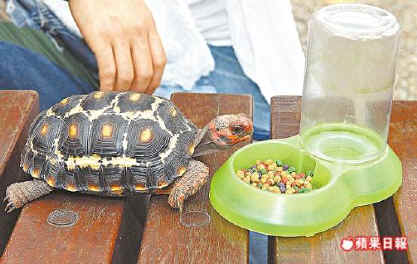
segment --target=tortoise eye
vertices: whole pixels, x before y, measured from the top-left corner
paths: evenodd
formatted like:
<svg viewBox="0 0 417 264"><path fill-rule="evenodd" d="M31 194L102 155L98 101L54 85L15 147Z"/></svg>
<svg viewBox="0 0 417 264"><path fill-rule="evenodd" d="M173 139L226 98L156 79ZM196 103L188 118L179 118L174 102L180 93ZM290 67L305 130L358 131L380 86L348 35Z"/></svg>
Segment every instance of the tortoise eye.
<svg viewBox="0 0 417 264"><path fill-rule="evenodd" d="M243 132L243 128L241 126L235 125L236 126L232 126L231 129L232 133L235 134L239 134Z"/></svg>

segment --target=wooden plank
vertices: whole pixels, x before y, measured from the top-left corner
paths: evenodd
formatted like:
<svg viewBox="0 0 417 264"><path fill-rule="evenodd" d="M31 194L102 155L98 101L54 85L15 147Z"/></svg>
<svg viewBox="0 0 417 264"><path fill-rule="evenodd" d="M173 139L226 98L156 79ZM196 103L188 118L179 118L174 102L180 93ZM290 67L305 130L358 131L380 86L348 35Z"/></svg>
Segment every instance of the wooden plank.
<svg viewBox="0 0 417 264"><path fill-rule="evenodd" d="M49 197L31 202L23 209L6 249L2 257L0 263L128 263L132 263L131 252L137 252L132 262L136 260L138 248L137 228L142 227L136 216L128 215L135 211L128 207L136 203L134 198L128 202L121 198L109 198L57 192ZM72 227L56 227L47 223L48 215L56 209L64 209L78 213L78 220ZM122 222L134 234L135 240L130 239L126 232L121 236L119 229ZM124 243L118 243L119 240L127 240L132 244ZM116 249L120 250L120 253L115 253ZM123 257L121 252L128 255Z"/></svg>
<svg viewBox="0 0 417 264"><path fill-rule="evenodd" d="M23 208L3 255L0 259L0 263L131 263L136 261L138 253L140 239L143 229L149 195L134 196L126 199L110 198L103 198L94 196L75 194L59 191L32 202ZM79 219L72 227L56 227L47 223L47 217L56 209L70 210L79 215ZM19 100L8 99L0 102L0 106L5 105L10 105L10 113L15 108L22 113L27 110L19 110L25 99ZM3 130L7 129L10 133L18 126L7 122L0 126ZM16 167L14 173L21 172L19 166L20 150L16 154ZM5 186L9 186L10 182L2 182ZM0 139L0 142L6 142L6 139ZM4 206L0 213L3 214Z"/></svg>
<svg viewBox="0 0 417 264"><path fill-rule="evenodd" d="M0 91L0 180L0 202L4 199L5 191L8 185L19 180L23 180L24 176L19 167L20 161L20 153L26 141L29 124L35 117L39 111L38 96L36 92L30 91ZM20 211L19 209L9 215L4 212L5 204L1 202L0 209L0 256L4 249L12 231Z"/></svg>
<svg viewBox="0 0 417 264"><path fill-rule="evenodd" d="M275 263L384 263L383 255L382 251L344 252L340 247L341 240L345 237L366 236L378 236L378 230L373 206L369 205L355 208L346 219L337 226L325 232L319 233L312 237L304 238L292 238L270 237L271 260ZM301 113L301 97L297 96L278 96L271 99L271 134L272 138L283 138L298 134Z"/></svg>
<svg viewBox="0 0 417 264"><path fill-rule="evenodd" d="M57 192L44 199L33 201L24 207L0 263L110 263L112 256L113 243L116 239L119 226L122 216L122 201L118 199L108 199L97 197L89 197L75 194L73 195L62 192ZM76 212L79 217L78 223L71 227L56 227L47 223L48 215L56 208L70 210Z"/></svg>
<svg viewBox="0 0 417 264"><path fill-rule="evenodd" d="M393 101L389 138L389 144L400 158L402 163L403 171L403 183L399 191L393 196L394 207L397 214L399 224L403 235L407 236L408 244L408 258L410 263L417 263L417 178L417 101Z"/></svg>
<svg viewBox="0 0 417 264"><path fill-rule="evenodd" d="M186 203L186 210L197 210L206 211L211 217L211 223L205 226L189 228L180 224L179 212L170 208L167 202L167 196L158 196L152 197L149 209L139 256L138 263L248 263L248 231L240 228L228 222L215 212L209 203L208 199L209 183ZM172 100L188 118L201 128L218 114L237 113L245 113L252 117L252 97L243 95L197 94L174 94ZM201 161L209 165L211 175L228 158L231 153L242 145L239 145L230 150L201 157Z"/></svg>

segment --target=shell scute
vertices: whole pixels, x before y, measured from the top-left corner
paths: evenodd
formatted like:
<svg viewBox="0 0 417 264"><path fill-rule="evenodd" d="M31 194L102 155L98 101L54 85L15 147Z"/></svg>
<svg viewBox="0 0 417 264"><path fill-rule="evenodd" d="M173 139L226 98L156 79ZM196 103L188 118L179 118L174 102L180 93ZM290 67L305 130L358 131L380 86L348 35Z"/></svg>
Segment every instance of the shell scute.
<svg viewBox="0 0 417 264"><path fill-rule="evenodd" d="M91 123L86 115L82 113L77 113L65 119L65 123L61 132L59 143L59 150L63 155L67 157L70 155L77 156L88 155L88 147L89 135L91 127Z"/></svg>
<svg viewBox="0 0 417 264"><path fill-rule="evenodd" d="M63 180L63 188L68 191L73 192L79 191L80 189L77 184L77 175L78 171L76 170L65 170L63 174L61 177Z"/></svg>
<svg viewBox="0 0 417 264"><path fill-rule="evenodd" d="M36 118L35 116L35 118L32 122L29 128L28 133L30 135L32 135L34 131L34 130L45 116L46 116L47 110L43 110L45 111L40 112Z"/></svg>
<svg viewBox="0 0 417 264"><path fill-rule="evenodd" d="M65 98L58 103L51 107L52 112L57 116L61 118L63 118L69 111L80 103L86 96L84 95L76 95L69 97Z"/></svg>
<svg viewBox="0 0 417 264"><path fill-rule="evenodd" d="M188 130L196 130L195 126L191 127L179 110L172 102L168 101L163 101L158 107L156 113L156 114L161 120L169 131L173 134L178 134Z"/></svg>
<svg viewBox="0 0 417 264"><path fill-rule="evenodd" d="M119 156L123 154L123 138L127 130L128 122L124 119L117 115L113 114L107 114L100 116L92 122L92 131L91 136L89 139L90 144L90 149L89 154L96 154L102 157L115 157Z"/></svg>
<svg viewBox="0 0 417 264"><path fill-rule="evenodd" d="M96 92L85 96L75 96L64 99L47 111L42 112L35 120L30 128L30 136L22 154L21 166L34 177L43 179L51 186L73 192L78 191L101 195L118 196L131 192L148 192L154 189L163 188L185 173L194 148L194 141L198 130L191 122L186 119L175 105L167 100L149 95L129 92L123 93L110 93Z"/></svg>
<svg viewBox="0 0 417 264"><path fill-rule="evenodd" d="M47 160L45 156L41 154L37 153L39 154L34 155L32 160L33 162L30 166L29 171L32 176L33 177L39 179L43 179L47 171L46 172L47 166Z"/></svg>
<svg viewBox="0 0 417 264"><path fill-rule="evenodd" d="M143 111L152 110L152 105L155 101L155 97L145 94L129 92L120 95L116 104L121 113L139 111Z"/></svg>
<svg viewBox="0 0 417 264"><path fill-rule="evenodd" d="M103 92L97 91L99 92L94 92L90 94L81 102L81 106L84 111L99 110L103 109L107 107L111 106L111 104L118 94L114 92Z"/></svg>
<svg viewBox="0 0 417 264"><path fill-rule="evenodd" d="M126 184L128 189L132 192L139 191L146 191L147 189L147 185L148 179L147 181L146 173L144 173L143 167L139 166L133 166L126 169Z"/></svg>
<svg viewBox="0 0 417 264"><path fill-rule="evenodd" d="M166 149L170 141L171 136L168 133L168 132L162 129L157 122L147 119L138 119L130 122L127 134L127 144L126 155L132 157L144 159L150 159L156 157L160 153Z"/></svg>
<svg viewBox="0 0 417 264"><path fill-rule="evenodd" d="M113 192L112 188L117 187L122 187L121 182L121 178L124 177L125 171L125 169L119 167L110 166L106 167L102 167L101 178L102 176L102 182L103 180L102 186L104 186L104 190L107 192Z"/></svg>
<svg viewBox="0 0 417 264"><path fill-rule="evenodd" d="M63 162L59 162L56 157L53 158L51 158L47 159L47 161L44 180L50 185L50 186L58 188L63 188L64 184L64 180L65 180L62 174L64 173L64 166Z"/></svg>
<svg viewBox="0 0 417 264"><path fill-rule="evenodd" d="M63 121L53 116L45 116L39 120L36 126L33 130L31 135L31 139L33 150L42 154L45 155L49 154L53 152L55 138L59 137L59 133L61 132L61 128L63 125Z"/></svg>

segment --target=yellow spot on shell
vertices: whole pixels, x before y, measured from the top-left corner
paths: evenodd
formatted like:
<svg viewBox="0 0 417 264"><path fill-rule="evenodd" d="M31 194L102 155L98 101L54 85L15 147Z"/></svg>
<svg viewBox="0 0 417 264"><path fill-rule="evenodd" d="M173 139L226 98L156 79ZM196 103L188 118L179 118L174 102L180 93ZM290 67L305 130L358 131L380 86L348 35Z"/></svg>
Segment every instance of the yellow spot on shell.
<svg viewBox="0 0 417 264"><path fill-rule="evenodd" d="M25 162L23 165L23 171L26 172L28 171L29 167L29 165Z"/></svg>
<svg viewBox="0 0 417 264"><path fill-rule="evenodd" d="M175 117L177 114L177 112L175 108L173 106L170 111L172 117Z"/></svg>
<svg viewBox="0 0 417 264"><path fill-rule="evenodd" d="M111 186L111 191L113 192L117 192L122 190L122 187L120 186Z"/></svg>
<svg viewBox="0 0 417 264"><path fill-rule="evenodd" d="M66 99L61 100L60 104L65 105L69 102L69 99L68 98L64 98Z"/></svg>
<svg viewBox="0 0 417 264"><path fill-rule="evenodd" d="M135 185L135 190L142 191L146 189L144 185L140 184L136 184L138 185Z"/></svg>
<svg viewBox="0 0 417 264"><path fill-rule="evenodd" d="M43 123L42 129L41 127L40 133L43 137L44 136L48 133L49 127L49 125L45 123L44 125Z"/></svg>
<svg viewBox="0 0 417 264"><path fill-rule="evenodd" d="M77 138L78 134L78 128L77 124L73 124L75 123L71 124L68 130L69 130L68 133L69 137L72 138Z"/></svg>
<svg viewBox="0 0 417 264"><path fill-rule="evenodd" d="M34 168L32 171L31 175L33 176L31 177L38 178L40 177L40 169L38 168Z"/></svg>
<svg viewBox="0 0 417 264"><path fill-rule="evenodd" d="M178 175L181 176L186 172L186 168L184 167L180 167L178 170Z"/></svg>
<svg viewBox="0 0 417 264"><path fill-rule="evenodd" d="M102 137L105 138L111 138L113 133L113 126L110 124L104 124L102 128Z"/></svg>
<svg viewBox="0 0 417 264"><path fill-rule="evenodd" d="M100 188L98 186L94 185L88 185L88 190L96 192L100 191Z"/></svg>
<svg viewBox="0 0 417 264"><path fill-rule="evenodd" d="M139 140L144 143L147 143L151 141L153 137L153 134L151 129L149 128L145 128L147 129L142 130L140 134Z"/></svg>
<svg viewBox="0 0 417 264"><path fill-rule="evenodd" d="M97 164L90 164L90 168L93 170L99 170L100 168L100 163L95 163Z"/></svg>
<svg viewBox="0 0 417 264"><path fill-rule="evenodd" d="M51 176L49 176L47 180L48 185L52 187L54 187L56 182L55 183L55 178Z"/></svg>
<svg viewBox="0 0 417 264"><path fill-rule="evenodd" d="M139 100L141 96L139 93L134 93L130 95L129 98L130 101L134 101L134 102Z"/></svg>
<svg viewBox="0 0 417 264"><path fill-rule="evenodd" d="M76 192L77 190L77 188L72 184L70 184L66 186L65 189L72 192Z"/></svg>
<svg viewBox="0 0 417 264"><path fill-rule="evenodd" d="M194 152L195 148L193 144L191 144L188 149L189 156L190 154L191 156Z"/></svg>
<svg viewBox="0 0 417 264"><path fill-rule="evenodd" d="M105 92L95 92L93 96L95 99L99 99L103 97L104 93Z"/></svg>

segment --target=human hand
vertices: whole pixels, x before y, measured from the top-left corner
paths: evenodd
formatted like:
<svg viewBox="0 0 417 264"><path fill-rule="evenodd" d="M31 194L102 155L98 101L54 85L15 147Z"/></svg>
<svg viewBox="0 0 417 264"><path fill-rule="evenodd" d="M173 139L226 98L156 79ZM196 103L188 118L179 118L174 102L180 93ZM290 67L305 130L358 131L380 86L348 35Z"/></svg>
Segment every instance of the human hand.
<svg viewBox="0 0 417 264"><path fill-rule="evenodd" d="M70 0L69 3L72 14L87 43L94 53L98 62L100 85L100 90L107 91L115 90L120 91L132 90L151 94L159 85L166 62L166 56L151 13L143 0L123 0L119 1L109 0Z"/></svg>

